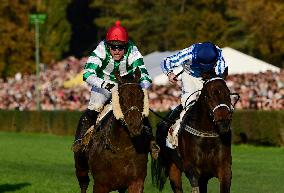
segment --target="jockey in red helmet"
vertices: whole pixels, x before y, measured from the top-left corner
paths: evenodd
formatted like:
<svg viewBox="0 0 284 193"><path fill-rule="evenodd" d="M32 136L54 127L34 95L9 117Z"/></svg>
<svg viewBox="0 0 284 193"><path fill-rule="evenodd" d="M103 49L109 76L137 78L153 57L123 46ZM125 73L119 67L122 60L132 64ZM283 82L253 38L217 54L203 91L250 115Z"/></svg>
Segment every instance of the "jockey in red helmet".
<svg viewBox="0 0 284 193"><path fill-rule="evenodd" d="M127 43L129 39L128 37L128 33L126 29L127 28L125 28L120 25L120 21L116 21L114 26L110 27L107 32L106 36L106 40L107 42L116 41L126 44Z"/></svg>
<svg viewBox="0 0 284 193"><path fill-rule="evenodd" d="M111 26L107 31L106 38L98 44L97 48L90 55L84 68L83 79L86 82L92 87L91 92L91 96L88 107L81 117L77 129L75 142L72 148L74 152L80 151L82 147L81 141L83 136L88 128L95 124L98 114L102 110L105 103L110 99L112 90L117 89L116 86L117 81L115 77L114 72L118 70L122 76L134 73L136 68L140 69L141 74L140 85L143 89L148 89L152 82L143 60L143 57L134 43L129 40L127 29L120 25L120 21L116 21L114 26ZM153 139L152 130L150 125L147 116L143 121L144 127L149 130L151 130L149 133ZM151 149L155 151L159 148L153 140L151 143L151 147L157 149Z"/></svg>

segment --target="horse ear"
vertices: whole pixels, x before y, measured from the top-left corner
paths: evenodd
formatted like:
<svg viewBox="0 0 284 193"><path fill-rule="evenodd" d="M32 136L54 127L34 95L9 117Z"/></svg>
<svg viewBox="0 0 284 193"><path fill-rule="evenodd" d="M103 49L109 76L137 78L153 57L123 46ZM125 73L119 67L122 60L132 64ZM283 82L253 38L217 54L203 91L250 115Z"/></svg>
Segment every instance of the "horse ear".
<svg viewBox="0 0 284 193"><path fill-rule="evenodd" d="M225 80L228 75L228 67L226 67L223 74L222 73L222 78Z"/></svg>
<svg viewBox="0 0 284 193"><path fill-rule="evenodd" d="M121 83L122 81L120 74L121 73L117 70L115 70L114 74L116 79L118 83Z"/></svg>
<svg viewBox="0 0 284 193"><path fill-rule="evenodd" d="M140 82L139 81L141 77L141 72L139 68L137 67L135 70L135 78L136 82Z"/></svg>

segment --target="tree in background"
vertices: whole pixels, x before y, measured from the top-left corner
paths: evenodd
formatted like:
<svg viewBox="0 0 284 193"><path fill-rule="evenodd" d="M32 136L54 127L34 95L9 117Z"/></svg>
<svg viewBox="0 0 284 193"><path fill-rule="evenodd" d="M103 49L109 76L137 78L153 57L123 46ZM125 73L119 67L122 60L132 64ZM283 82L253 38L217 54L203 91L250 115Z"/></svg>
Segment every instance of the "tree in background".
<svg viewBox="0 0 284 193"><path fill-rule="evenodd" d="M129 34L144 55L155 51L178 50L188 46L193 43L205 41L211 41L222 47L229 46L271 63L280 67L284 67L284 5L283 0L201 0L197 1L189 0L157 0L153 1L147 0L69 0L2 0L0 6L0 38L1 42L0 53L0 76L5 77L13 75L17 72L35 73L34 49L34 25L29 24L29 13L40 12L47 14L47 20L40 28L41 61L50 65L52 60L59 60L69 54L79 57L88 55L95 47L100 40L104 39L107 28L112 25L117 19L128 29Z"/></svg>
<svg viewBox="0 0 284 193"><path fill-rule="evenodd" d="M260 0L256 1L252 0L230 0L228 12L232 17L230 21L230 25L227 34L228 42L230 42L231 46L253 56L261 59L283 68L284 66L284 6L283 1L279 0Z"/></svg>
<svg viewBox="0 0 284 193"><path fill-rule="evenodd" d="M1 77L5 78L14 74L19 71L31 73L35 70L34 59L34 36L29 24L29 11L35 4L30 1L22 1L24 2L14 1L5 0L0 2L0 38L1 42L0 51L0 73Z"/></svg>
<svg viewBox="0 0 284 193"><path fill-rule="evenodd" d="M202 0L198 1L181 1L184 3L179 3L179 6L168 16L170 19L167 28L165 32L166 39L172 40L166 49L177 50L188 46L194 43L207 41L211 41L219 45L226 45L226 41L223 37L224 32L227 28L226 16L223 11L226 7L226 1L222 0L217 1L215 0Z"/></svg>
<svg viewBox="0 0 284 193"><path fill-rule="evenodd" d="M193 43L203 41L212 41L224 44L224 39L222 39L222 35L226 29L227 23L223 13L226 6L227 1L223 0L215 1L211 0L193 1L180 1L170 0L166 1L162 0L150 1L135 1L131 0L125 1L120 1L116 3L105 0L99 0L93 2L92 6L97 9L101 10L99 17L95 21L100 28L106 30L107 27L113 24L115 20L120 19L123 25L127 27L130 35L135 41L140 48L143 54L147 54L154 51L175 50L188 46Z"/></svg>
<svg viewBox="0 0 284 193"><path fill-rule="evenodd" d="M90 8L91 0L73 0L68 4L67 11L67 18L71 26L72 35L71 36L69 50L65 55L73 55L79 58L88 55L94 50L97 45L100 34L98 32L98 27L94 24L94 19L98 17L99 10L94 9Z"/></svg>
<svg viewBox="0 0 284 193"><path fill-rule="evenodd" d="M63 53L68 51L71 31L70 26L66 19L66 7L68 4L69 0L36 0L38 1L30 0L26 1L16 0L13 1L5 0L0 3L0 27L1 25L0 34L1 43L0 52L0 76L4 78L13 75L18 72L27 73L34 73L36 69L35 64L35 56L34 52L35 48L35 44L34 25L29 22L29 14L41 12L47 14L47 19L45 24L40 26L40 41L41 61L49 64L51 60L57 60L62 58Z"/></svg>
<svg viewBox="0 0 284 193"><path fill-rule="evenodd" d="M42 62L49 64L53 60L61 60L64 54L69 51L69 46L71 38L71 26L67 19L67 7L71 0L46 0L42 2L43 7L42 10L38 10L47 14L47 18L46 23L42 25L41 36L42 41L41 42L41 48Z"/></svg>
<svg viewBox="0 0 284 193"><path fill-rule="evenodd" d="M283 12L284 3L280 0L261 0L257 1L251 0L201 0L197 1L189 0L176 1L172 0L158 0L154 1L144 0L140 1L134 0L119 1L97 0L90 4L100 11L98 18L94 21L104 32L108 26L113 24L116 19L120 19L129 31L130 36L134 39L136 43L140 48L143 54L147 54L155 51L174 50L178 50L196 42L211 41L219 45L220 47L229 46L266 61L278 66L283 67L284 39L284 16Z"/></svg>

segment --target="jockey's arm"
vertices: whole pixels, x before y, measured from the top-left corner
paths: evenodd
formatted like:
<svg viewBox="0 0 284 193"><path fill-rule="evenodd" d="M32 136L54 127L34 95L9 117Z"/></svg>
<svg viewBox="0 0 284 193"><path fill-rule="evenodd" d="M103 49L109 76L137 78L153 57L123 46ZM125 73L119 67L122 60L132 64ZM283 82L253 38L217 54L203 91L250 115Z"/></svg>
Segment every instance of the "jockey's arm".
<svg viewBox="0 0 284 193"><path fill-rule="evenodd" d="M215 72L216 75L224 79L228 76L228 67L225 61L223 56L221 55L218 59L214 68Z"/></svg>
<svg viewBox="0 0 284 193"><path fill-rule="evenodd" d="M161 66L163 73L165 73L171 83L176 84L177 82L177 78L175 74L173 73L173 69L181 65L183 65L189 63L192 59L192 52L193 46L188 47L166 58L161 62Z"/></svg>
<svg viewBox="0 0 284 193"><path fill-rule="evenodd" d="M152 82L151 77L150 77L148 72L144 63L142 54L139 51L136 46L135 46L132 51L130 55L128 60L131 67L132 66L133 70L132 68L133 73L137 67L138 67L141 73L140 84L141 88L148 89L151 85Z"/></svg>
<svg viewBox="0 0 284 193"><path fill-rule="evenodd" d="M190 61L192 60L192 52L193 46L188 47L178 52L177 53L167 57L160 63L163 73L167 75L171 72L173 72L173 69L181 65L186 64Z"/></svg>
<svg viewBox="0 0 284 193"><path fill-rule="evenodd" d="M151 77L150 77L145 65L144 66L144 62L142 66L141 64L139 67L141 73L140 84L141 88L146 89L148 89L151 85L152 82Z"/></svg>
<svg viewBox="0 0 284 193"><path fill-rule="evenodd" d="M96 56L93 55L89 57L87 62L85 65L83 75L83 80L89 84L91 86L99 87L100 88L104 88L108 90L110 90L114 85L109 83L105 81L101 78L97 76L97 71L100 71L100 67L102 62L100 58Z"/></svg>

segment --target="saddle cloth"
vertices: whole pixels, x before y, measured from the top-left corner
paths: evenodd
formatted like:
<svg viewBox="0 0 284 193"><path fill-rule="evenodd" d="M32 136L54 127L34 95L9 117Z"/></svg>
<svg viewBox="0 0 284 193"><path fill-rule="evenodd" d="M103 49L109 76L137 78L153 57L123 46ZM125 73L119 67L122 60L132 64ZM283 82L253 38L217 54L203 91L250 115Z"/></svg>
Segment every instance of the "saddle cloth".
<svg viewBox="0 0 284 193"><path fill-rule="evenodd" d="M88 144L93 133L95 129L99 124L102 119L111 111L112 111L112 105L113 104L109 103L108 104L104 106L102 111L100 112L96 121L95 127L93 124L88 130L87 130L83 137L82 141L84 145L87 145Z"/></svg>
<svg viewBox="0 0 284 193"><path fill-rule="evenodd" d="M186 111L184 110L183 110L180 115L180 118L177 120L176 120L175 124L174 124L169 128L168 133L166 140L166 146L172 149L175 149L178 145L178 135L180 127L181 122Z"/></svg>

